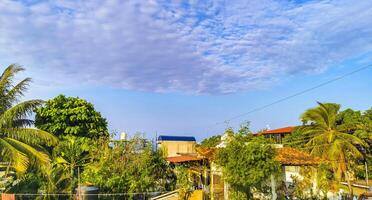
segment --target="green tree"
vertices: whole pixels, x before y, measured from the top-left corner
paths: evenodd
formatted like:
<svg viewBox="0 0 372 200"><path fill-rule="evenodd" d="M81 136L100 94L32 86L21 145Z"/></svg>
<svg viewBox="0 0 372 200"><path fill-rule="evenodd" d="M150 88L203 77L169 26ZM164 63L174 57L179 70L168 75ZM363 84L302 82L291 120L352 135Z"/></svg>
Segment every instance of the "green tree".
<svg viewBox="0 0 372 200"><path fill-rule="evenodd" d="M222 167L225 180L227 181L232 189L232 199L252 199L253 193L252 195L253 190L263 192L267 192L272 174L275 178L280 172L280 164L274 159L276 154L274 147L266 143L265 139L259 138L255 138L248 141L243 140L239 137L231 137L225 148L219 149L216 158L216 163Z"/></svg>
<svg viewBox="0 0 372 200"><path fill-rule="evenodd" d="M187 167L180 165L182 166L176 166L174 170L177 177L177 184L179 199L182 200L188 200L191 195L192 191L192 183L189 178L190 174Z"/></svg>
<svg viewBox="0 0 372 200"><path fill-rule="evenodd" d="M357 137L342 131L337 127L337 116L340 109L340 105L331 103L318 103L319 106L311 109L309 109L302 114L301 118L304 124L302 128L302 132L305 137L309 137L306 147L309 148L311 154L322 158L329 161L331 164L335 173L337 180L341 180L342 176L347 180L351 196L353 193L351 183L351 169L349 164L352 162L352 158L362 159L363 155L357 147L356 145L361 145L366 146L365 142Z"/></svg>
<svg viewBox="0 0 372 200"><path fill-rule="evenodd" d="M53 150L54 164L52 169L46 175L47 179L52 178L50 181L59 180L55 178L61 177L63 181L68 180L68 185L69 191L67 192L73 193L77 185L78 185L77 180L79 170L83 170L85 166L89 164L90 160L89 153L90 148L93 143L89 138L70 136L65 136L58 146Z"/></svg>
<svg viewBox="0 0 372 200"><path fill-rule="evenodd" d="M214 135L216 136L212 136L208 138L205 138L200 144L201 147L214 147L218 145L221 141L221 136L219 135Z"/></svg>
<svg viewBox="0 0 372 200"><path fill-rule="evenodd" d="M359 138L369 145L368 146L369 148L372 144L372 108L364 112L359 111L355 111L351 109L347 109L339 113L337 119L337 128L342 131L353 135ZM365 165L367 161L368 166L368 170L369 174L372 174L372 149L361 146L359 146L365 156L365 160L358 160L353 167L356 175L359 178L366 179Z"/></svg>
<svg viewBox="0 0 372 200"><path fill-rule="evenodd" d="M14 64L12 64L4 70L0 78L0 156L1 154L0 161L10 162L12 167L18 172L24 173L32 161L41 164L47 164L49 161L49 156L43 149L44 146L49 146L57 144L57 138L45 131L30 127L34 122L28 118L32 113L34 109L38 108L44 102L40 100L31 100L19 102L19 98L23 96L32 79L26 78L17 83L14 83L14 78L16 74L24 70L24 68Z"/></svg>
<svg viewBox="0 0 372 200"><path fill-rule="evenodd" d="M98 145L96 150L92 150L91 152L95 157L95 161L86 167L82 175L83 181L91 183L99 187L101 192L137 193L159 191L169 191L174 189L175 181L175 176L165 159L162 151L153 151L150 143L142 138L136 137L128 141L118 141L110 148L108 144Z"/></svg>
<svg viewBox="0 0 372 200"><path fill-rule="evenodd" d="M310 136L305 136L301 130L301 128L297 128L297 126L292 133L283 138L283 143L284 145L296 148L301 148L301 149L305 148L306 143L307 143Z"/></svg>
<svg viewBox="0 0 372 200"><path fill-rule="evenodd" d="M66 174L66 168L63 166L57 163L53 163L53 164L47 167L48 168L43 168L43 171L41 176L43 181L40 187L41 191L47 194L69 193L71 193L71 178L67 172ZM44 200L45 199L54 199L54 197L52 196L45 196Z"/></svg>
<svg viewBox="0 0 372 200"><path fill-rule="evenodd" d="M107 127L107 123L106 119L102 117L100 113L95 110L93 105L85 100L81 99L77 97L66 97L63 95L59 95L53 99L46 101L45 106L37 109L35 119L35 124L39 129L47 131L56 135L60 137L68 135L91 138L108 137L109 135Z"/></svg>

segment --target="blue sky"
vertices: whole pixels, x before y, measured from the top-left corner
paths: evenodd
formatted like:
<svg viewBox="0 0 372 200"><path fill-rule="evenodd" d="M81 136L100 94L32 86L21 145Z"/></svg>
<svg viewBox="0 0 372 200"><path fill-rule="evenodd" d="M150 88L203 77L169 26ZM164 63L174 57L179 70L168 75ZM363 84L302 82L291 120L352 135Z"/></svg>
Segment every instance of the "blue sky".
<svg viewBox="0 0 372 200"><path fill-rule="evenodd" d="M149 138L157 134L194 135L199 139L223 132L226 124L214 124L341 75L372 62L372 1L287 1L283 0L243 1L232 0L200 1L101 1L97 0L85 1L35 1L31 0L19 1L1 0L0 5L0 64L3 68L11 63L20 63L28 69L22 76L30 76L35 80L26 97L48 99L61 93L88 99L109 121L111 130L126 131L133 135L136 131L145 132ZM245 120L250 121L253 130L299 124L298 116L306 109L316 105L316 101L336 102L342 104L344 108L366 109L372 106L372 68L358 73L308 93L230 122L230 126L236 127Z"/></svg>

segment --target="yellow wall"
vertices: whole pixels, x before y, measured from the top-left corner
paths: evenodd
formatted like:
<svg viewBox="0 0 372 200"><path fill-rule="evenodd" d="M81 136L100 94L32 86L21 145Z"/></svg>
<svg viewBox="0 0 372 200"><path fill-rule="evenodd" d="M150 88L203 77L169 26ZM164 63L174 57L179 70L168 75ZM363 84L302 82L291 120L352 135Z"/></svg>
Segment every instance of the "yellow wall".
<svg viewBox="0 0 372 200"><path fill-rule="evenodd" d="M202 200L203 198L203 191L201 190L197 190L193 191L189 199L190 200Z"/></svg>
<svg viewBox="0 0 372 200"><path fill-rule="evenodd" d="M161 148L165 150L167 157L171 157L178 156L179 153L196 153L195 148L196 142L194 141L159 141L159 148Z"/></svg>

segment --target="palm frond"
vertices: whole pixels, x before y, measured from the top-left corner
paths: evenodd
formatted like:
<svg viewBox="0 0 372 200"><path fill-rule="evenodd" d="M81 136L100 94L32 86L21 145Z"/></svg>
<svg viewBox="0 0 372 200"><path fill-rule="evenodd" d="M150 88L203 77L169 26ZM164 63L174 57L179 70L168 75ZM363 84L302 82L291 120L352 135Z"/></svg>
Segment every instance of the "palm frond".
<svg viewBox="0 0 372 200"><path fill-rule="evenodd" d="M3 134L7 137L21 141L27 143L31 145L50 145L48 146L56 145L58 142L58 138L51 134L45 131L39 129L33 128L3 128L1 129L0 129L2 133Z"/></svg>
<svg viewBox="0 0 372 200"><path fill-rule="evenodd" d="M338 135L339 138L349 142L353 144L357 144L361 145L365 147L368 147L368 144L359 138L353 135L345 133L339 132Z"/></svg>
<svg viewBox="0 0 372 200"><path fill-rule="evenodd" d="M18 101L18 99L24 95L24 93L29 85L31 81L31 78L25 78L17 84L6 93L4 98L11 104L12 104Z"/></svg>
<svg viewBox="0 0 372 200"><path fill-rule="evenodd" d="M2 140L4 140L13 146L13 147L27 155L29 156L27 157L32 157L36 159L41 163L46 164L50 161L48 154L45 153L41 151L36 150L35 148L27 144L11 138L5 138Z"/></svg>
<svg viewBox="0 0 372 200"><path fill-rule="evenodd" d="M0 145L1 153L2 157L8 160L12 163L11 165L16 171L20 173L24 173L26 170L29 164L29 159L26 154L25 154L16 148L3 138L0 138Z"/></svg>
<svg viewBox="0 0 372 200"><path fill-rule="evenodd" d="M8 66L1 75L0 78L0 88L3 91L7 89L12 85L14 76L19 72L26 70L18 64L12 64Z"/></svg>
<svg viewBox="0 0 372 200"><path fill-rule="evenodd" d="M25 69L16 64L12 64L6 68L0 77L0 113L2 112L11 106L11 102L8 100L11 100L12 101L16 99L10 99L5 95L12 89L13 85L13 79L15 75L19 72L24 70Z"/></svg>
<svg viewBox="0 0 372 200"><path fill-rule="evenodd" d="M1 121L0 127L13 127L13 121L19 119L23 119L31 115L34 110L35 109L42 105L43 101L41 100L29 100L20 103L10 108L5 111L0 116L0 123Z"/></svg>
<svg viewBox="0 0 372 200"><path fill-rule="evenodd" d="M28 128L33 124L33 120L28 119L35 109L42 105L43 101L41 100L32 100L19 103L13 106L24 94L31 81L31 78L26 78L15 84L14 78L16 74L24 70L24 68L16 64L12 64L4 70L0 77L0 146L1 160L11 162L14 169L18 172L25 172L30 163L30 160L35 161L38 163L46 163L49 161L49 157L42 147L44 145L55 145L58 141L56 137L44 131L32 128Z"/></svg>

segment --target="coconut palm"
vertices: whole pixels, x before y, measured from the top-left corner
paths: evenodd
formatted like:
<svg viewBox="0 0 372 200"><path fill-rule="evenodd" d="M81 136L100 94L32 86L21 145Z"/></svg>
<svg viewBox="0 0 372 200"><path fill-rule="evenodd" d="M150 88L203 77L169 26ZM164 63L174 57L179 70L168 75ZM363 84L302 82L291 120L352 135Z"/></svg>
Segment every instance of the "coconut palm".
<svg viewBox="0 0 372 200"><path fill-rule="evenodd" d="M365 143L357 137L339 130L336 125L336 118L340 109L340 105L331 103L318 103L319 106L306 111L302 114L301 118L305 125L302 128L302 132L308 140L305 146L309 149L311 154L322 158L331 164L337 180L344 178L347 180L350 192L352 195L352 189L350 181L351 176L350 167L351 158L363 158L363 155L357 147L357 145L365 146Z"/></svg>
<svg viewBox="0 0 372 200"><path fill-rule="evenodd" d="M12 64L6 68L0 77L0 157L0 161L9 162L11 167L16 171L21 173L26 171L27 168L32 161L41 164L48 163L49 157L47 153L43 150L43 147L56 144L58 139L49 133L32 127L33 121L27 118L28 116L32 114L33 110L42 104L42 100L32 100L20 102L19 100L24 94L31 80L30 78L26 78L17 83L14 83L14 79L16 74L24 70L20 65Z"/></svg>

